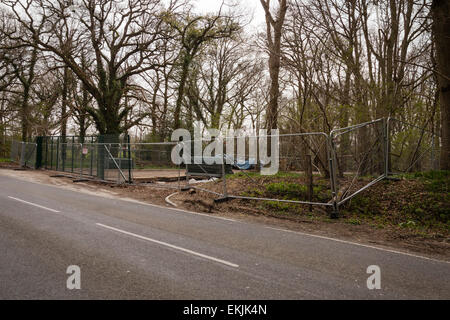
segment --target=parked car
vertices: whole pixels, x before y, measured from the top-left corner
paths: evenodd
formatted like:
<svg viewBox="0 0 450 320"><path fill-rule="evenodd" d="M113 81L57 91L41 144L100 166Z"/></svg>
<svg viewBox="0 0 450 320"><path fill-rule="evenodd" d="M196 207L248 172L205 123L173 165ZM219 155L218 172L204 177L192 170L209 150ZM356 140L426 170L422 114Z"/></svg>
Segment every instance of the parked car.
<svg viewBox="0 0 450 320"><path fill-rule="evenodd" d="M254 158L250 158L243 161L235 160L233 167L233 168L241 170L250 170L256 167L256 159Z"/></svg>

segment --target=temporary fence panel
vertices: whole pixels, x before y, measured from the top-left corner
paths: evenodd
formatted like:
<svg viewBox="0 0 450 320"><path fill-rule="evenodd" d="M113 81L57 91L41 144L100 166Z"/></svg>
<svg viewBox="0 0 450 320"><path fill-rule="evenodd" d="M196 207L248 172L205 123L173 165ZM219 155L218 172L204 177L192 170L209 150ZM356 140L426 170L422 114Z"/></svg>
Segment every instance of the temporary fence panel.
<svg viewBox="0 0 450 320"><path fill-rule="evenodd" d="M176 143L172 142L163 142L159 143L134 143L130 144L131 157L133 158L135 165L135 170L160 169L176 169L177 167L171 160L171 153Z"/></svg>
<svg viewBox="0 0 450 320"><path fill-rule="evenodd" d="M387 176L386 168L387 132L387 124L386 119L379 119L377 120L331 131L330 139L332 154L332 158L334 162L333 175L333 179L335 183L337 201L339 205L349 200L362 191L381 180Z"/></svg>
<svg viewBox="0 0 450 320"><path fill-rule="evenodd" d="M103 147L105 152L104 163L104 180L111 181L117 181L117 183L124 183L132 181L131 173L133 169L133 163L132 159L128 156L128 149L126 144L104 144L103 146L98 146L101 148Z"/></svg>
<svg viewBox="0 0 450 320"><path fill-rule="evenodd" d="M221 179L217 181L216 174L208 174L210 166L202 161L196 165L203 168L205 172L203 181L190 181L188 186L226 198L258 200L286 203L332 206L329 175L330 176L328 144L328 136L323 133L300 133L292 134L224 137L218 140L222 145L224 162ZM213 155L216 165L220 164L222 156L219 150L218 154ZM227 173L226 164L233 166L233 174ZM203 151L211 141L201 141Z"/></svg>
<svg viewBox="0 0 450 320"><path fill-rule="evenodd" d="M153 143L131 143L127 144L127 149L129 150L132 163L132 168L133 182L136 183L150 184L154 186L165 188L181 188L181 180L186 178L184 166L175 164L172 160L172 151L177 144L177 142L155 142Z"/></svg>
<svg viewBox="0 0 450 320"><path fill-rule="evenodd" d="M19 141L14 140L11 142L10 153L10 159L12 162L16 162L19 163L20 159L21 142Z"/></svg>
<svg viewBox="0 0 450 320"><path fill-rule="evenodd" d="M10 152L11 156L11 161L19 163L21 167L36 168L36 143L28 142L12 141L11 146Z"/></svg>

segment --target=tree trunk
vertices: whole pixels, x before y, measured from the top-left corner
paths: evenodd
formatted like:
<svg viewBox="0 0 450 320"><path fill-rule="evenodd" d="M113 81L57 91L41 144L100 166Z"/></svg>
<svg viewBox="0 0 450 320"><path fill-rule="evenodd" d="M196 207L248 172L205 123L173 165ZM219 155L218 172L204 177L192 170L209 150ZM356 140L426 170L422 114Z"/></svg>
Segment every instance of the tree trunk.
<svg viewBox="0 0 450 320"><path fill-rule="evenodd" d="M279 48L277 53L271 53L271 57L269 59L269 69L271 81L270 90L270 97L269 104L267 112L267 129L278 129L278 120L277 122L278 115L278 110L279 88L279 75L280 63Z"/></svg>
<svg viewBox="0 0 450 320"><path fill-rule="evenodd" d="M22 136L22 141L28 141L30 133L29 132L29 107L28 103L29 97L29 89L25 86L24 91L22 104L21 111L21 116Z"/></svg>
<svg viewBox="0 0 450 320"><path fill-rule="evenodd" d="M184 96L185 87L189 69L190 63L190 58L186 52L186 56L184 57L181 77L178 89L178 94L175 111L174 114L174 130L179 129L181 124L181 109Z"/></svg>
<svg viewBox="0 0 450 320"><path fill-rule="evenodd" d="M450 0L434 0L432 4L433 30L434 41L436 50L436 58L438 74L438 86L440 93L441 128L441 143L440 166L442 170L450 170Z"/></svg>
<svg viewBox="0 0 450 320"><path fill-rule="evenodd" d="M273 17L270 11L270 0L260 0L265 12L267 32L267 48L269 52L269 72L271 81L269 95L269 103L266 114L268 134L269 135L268 142L267 153L270 157L272 154L272 139L270 129L278 129L278 100L280 95L279 84L279 77L281 61L281 43L282 31L287 10L287 4L286 0L279 0L279 6L276 18Z"/></svg>
<svg viewBox="0 0 450 320"><path fill-rule="evenodd" d="M61 113L61 128L60 126L62 142L61 151L62 162L63 172L65 169L67 154L67 142L66 138L67 134L67 115L66 117L67 109L68 94L69 82L69 72L68 67L64 67L63 78L62 98Z"/></svg>
<svg viewBox="0 0 450 320"><path fill-rule="evenodd" d="M279 78L281 59L281 43L282 31L287 9L287 4L286 0L279 0L279 6L276 18L273 17L270 11L270 1L265 0L261 0L261 3L265 11L267 31L267 42L269 54L269 70L271 83L270 86L270 90L269 103L267 111L267 129L277 129L278 125L277 121L278 117L278 101L280 93L279 90Z"/></svg>

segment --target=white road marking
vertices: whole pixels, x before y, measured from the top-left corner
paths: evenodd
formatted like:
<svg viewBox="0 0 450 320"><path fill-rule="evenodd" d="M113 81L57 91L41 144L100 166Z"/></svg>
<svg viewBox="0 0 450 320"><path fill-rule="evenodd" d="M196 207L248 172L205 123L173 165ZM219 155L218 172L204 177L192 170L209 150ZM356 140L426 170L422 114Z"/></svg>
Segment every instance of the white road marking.
<svg viewBox="0 0 450 320"><path fill-rule="evenodd" d="M56 213L60 213L60 211L49 208L33 203L20 199L13 197L9 196L7 197L17 201L30 205L43 209Z"/></svg>
<svg viewBox="0 0 450 320"><path fill-rule="evenodd" d="M322 236L316 235L285 229L270 227L266 227L266 228L279 231L297 234L305 236L323 239L337 242L341 243L354 245L369 248L387 252L404 255L413 257L432 261L437 262L450 264L450 261L440 260L427 257L400 251L374 246L358 243L339 239Z"/></svg>
<svg viewBox="0 0 450 320"><path fill-rule="evenodd" d="M239 265L220 259L203 254L187 249L177 246L164 242L153 239L136 234L99 223L96 223L96 225L104 228L122 233L128 235L144 240L148 241L168 247L174 249L190 254L196 256L226 265L232 267L237 268L240 266Z"/></svg>
<svg viewBox="0 0 450 320"><path fill-rule="evenodd" d="M177 205L169 199L173 196L177 194L178 194L178 192L174 192L176 193L171 194L165 198L165 201L174 207L177 207Z"/></svg>

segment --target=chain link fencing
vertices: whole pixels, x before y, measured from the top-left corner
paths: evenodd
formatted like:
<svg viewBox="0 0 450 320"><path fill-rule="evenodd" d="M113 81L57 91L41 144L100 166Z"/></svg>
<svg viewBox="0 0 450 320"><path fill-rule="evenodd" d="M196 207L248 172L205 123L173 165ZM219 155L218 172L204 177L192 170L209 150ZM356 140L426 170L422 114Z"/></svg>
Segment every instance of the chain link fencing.
<svg viewBox="0 0 450 320"><path fill-rule="evenodd" d="M36 169L36 158L37 144L30 142L24 142L13 140L11 144L10 153L10 161L17 163L22 167L31 168Z"/></svg>

